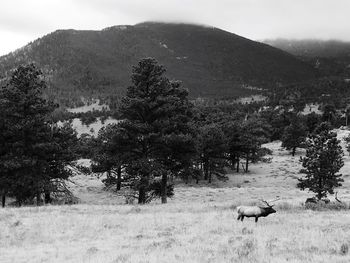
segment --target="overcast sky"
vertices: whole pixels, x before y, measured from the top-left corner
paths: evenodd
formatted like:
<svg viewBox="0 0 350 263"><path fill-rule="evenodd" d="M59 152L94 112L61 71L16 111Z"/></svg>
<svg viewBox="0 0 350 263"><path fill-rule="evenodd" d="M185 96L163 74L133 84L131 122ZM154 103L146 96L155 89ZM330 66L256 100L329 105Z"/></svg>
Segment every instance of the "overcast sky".
<svg viewBox="0 0 350 263"><path fill-rule="evenodd" d="M1 0L0 9L0 56L18 48L39 37L58 29L94 29L98 30L112 25L131 24L147 21L189 22L210 25L235 33L254 40L258 40L270 38L307 38L338 39L350 41L350 0Z"/></svg>

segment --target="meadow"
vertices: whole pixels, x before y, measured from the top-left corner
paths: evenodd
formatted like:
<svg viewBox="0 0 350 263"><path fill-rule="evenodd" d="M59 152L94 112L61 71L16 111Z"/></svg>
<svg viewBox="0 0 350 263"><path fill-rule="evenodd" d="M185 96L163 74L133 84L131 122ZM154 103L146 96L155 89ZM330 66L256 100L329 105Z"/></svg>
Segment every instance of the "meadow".
<svg viewBox="0 0 350 263"><path fill-rule="evenodd" d="M350 215L348 211L315 211L293 208L284 210L280 209L278 213L262 219L256 224L251 220L237 221L232 208L226 204L195 204L185 206L176 204L160 205L156 204L143 206L117 205L85 205L37 207L17 209L13 208L1 211L0 262L151 262L349 262L350 228Z"/></svg>
<svg viewBox="0 0 350 263"><path fill-rule="evenodd" d="M253 164L249 173L230 174L227 182L215 181L212 185L191 183L187 185L180 183L176 185L174 198L170 199L168 203L162 206L158 200L146 205L126 205L123 196L103 191L103 184L94 176L76 175L73 179L77 182L70 188L80 200L79 204L62 206L56 205L18 208L10 207L0 210L0 262L30 263L39 262L141 262L277 262L350 262L350 214L348 209L316 211L305 209L303 202L313 194L295 188L300 168L299 160L302 150L294 157L280 147L280 143L274 142L267 145L273 152L271 162ZM258 204L260 198L271 200L277 196L281 199L276 202L276 213L264 218L260 218L256 225L251 217L241 222L236 220L237 214L234 207L243 204ZM346 173L349 171L350 157L344 156L345 164L342 170L345 181L343 186L338 190L340 199L346 203L350 203L349 178ZM335 198L330 195L331 203Z"/></svg>

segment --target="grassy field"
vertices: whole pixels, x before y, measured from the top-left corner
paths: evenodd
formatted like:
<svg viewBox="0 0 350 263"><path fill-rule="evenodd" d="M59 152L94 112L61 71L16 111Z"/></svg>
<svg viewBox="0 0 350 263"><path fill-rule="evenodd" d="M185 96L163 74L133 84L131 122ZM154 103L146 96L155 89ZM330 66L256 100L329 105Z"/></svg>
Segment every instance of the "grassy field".
<svg viewBox="0 0 350 263"><path fill-rule="evenodd" d="M103 191L103 184L94 177L78 175L74 178L77 184L71 186L74 193L80 200L80 204L69 206L55 206L12 208L0 209L0 262L27 262L168 262L334 262L350 262L350 210L311 211L304 208L302 204L311 193L299 191L296 187L300 167L299 158L302 152L293 158L276 143L266 145L273 150L272 163L259 163L252 166L249 174L231 174L227 183L215 181L212 185L178 184L175 190L175 197L165 205L161 205L158 201L144 206L132 205L125 205L125 200L120 196ZM259 198L271 199L279 195L281 200L276 203L277 213L260 219L257 225L253 219L247 219L243 222L237 221L236 205L257 203ZM346 173L350 171L350 159L345 155L345 165L342 171L346 183L339 190L339 196L345 203L350 201L350 180ZM330 196L331 201L335 200Z"/></svg>
<svg viewBox="0 0 350 263"><path fill-rule="evenodd" d="M243 222L237 221L230 206L217 204L195 204L183 206L178 204L137 206L79 205L61 207L57 206L36 208L8 209L1 211L0 262L149 262L291 262L350 262L349 248L350 242L350 215L348 211L317 212L299 209L281 210L267 218L261 219L257 225L250 219Z"/></svg>

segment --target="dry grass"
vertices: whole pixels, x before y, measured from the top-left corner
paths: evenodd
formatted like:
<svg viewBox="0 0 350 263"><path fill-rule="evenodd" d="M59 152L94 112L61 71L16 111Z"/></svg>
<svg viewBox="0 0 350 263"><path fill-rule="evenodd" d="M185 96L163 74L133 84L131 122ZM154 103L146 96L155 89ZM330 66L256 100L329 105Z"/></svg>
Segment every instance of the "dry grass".
<svg viewBox="0 0 350 263"><path fill-rule="evenodd" d="M98 206L90 205L58 206L0 210L0 226L2 230L0 237L0 262L159 262L331 262L350 262L348 250L350 243L350 214L346 211L318 212L307 210L281 210L276 214L261 219L256 225L251 218L243 222L237 221L233 210L228 205L195 203L184 206L178 204L135 206Z"/></svg>
<svg viewBox="0 0 350 263"><path fill-rule="evenodd" d="M102 191L103 184L94 177L77 175L75 179L78 185L71 185L73 191L80 199L80 205L13 208L0 209L0 262L30 263L37 262L116 262L182 262L270 262L274 263L291 262L350 262L350 210L329 210L322 208L314 208L321 211L307 209L301 204L311 194L297 190L296 185L300 167L299 160L301 152L294 159L276 143L272 143L267 146L274 151L272 163L267 164L261 163L252 166L249 174L230 174L229 182L216 182L212 185L201 184L177 185L174 198L166 205L160 205L158 202L142 206L134 205L125 205L125 199L117 195ZM245 204L257 204L259 198L271 199L279 195L281 199L276 205L278 213L260 219L257 225L253 219L246 219L243 223L236 220L235 206ZM339 197L348 205L350 198L350 177L345 177L344 185L339 191ZM350 160L347 155L342 173L347 175L350 170Z"/></svg>

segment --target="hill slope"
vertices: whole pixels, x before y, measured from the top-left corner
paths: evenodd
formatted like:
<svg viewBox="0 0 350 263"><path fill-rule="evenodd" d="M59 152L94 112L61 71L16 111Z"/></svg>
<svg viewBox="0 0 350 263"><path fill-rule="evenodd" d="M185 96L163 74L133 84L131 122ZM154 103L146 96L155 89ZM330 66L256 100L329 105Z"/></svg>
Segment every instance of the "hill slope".
<svg viewBox="0 0 350 263"><path fill-rule="evenodd" d="M262 42L285 51L291 54L300 58L304 61L314 65L322 72L327 75L336 75L348 78L350 77L350 42L346 42L334 40L325 41L321 40L297 40L279 39L274 40L266 40Z"/></svg>
<svg viewBox="0 0 350 263"><path fill-rule="evenodd" d="M132 26L116 26L96 31L58 30L41 38L14 52L0 58L0 75L3 79L11 69L22 63L34 62L43 69L51 85L50 89L47 93L58 98L60 102L66 105L73 105L80 100L80 96L109 98L113 95L119 96L129 84L131 68L142 57L154 57L168 69L168 77L183 81L184 85L189 89L192 96L215 96L240 95L248 90L241 87L248 85L259 86L299 81L314 78L317 73L314 68L286 53L270 46L249 40L234 34L215 28L184 24L143 23Z"/></svg>

